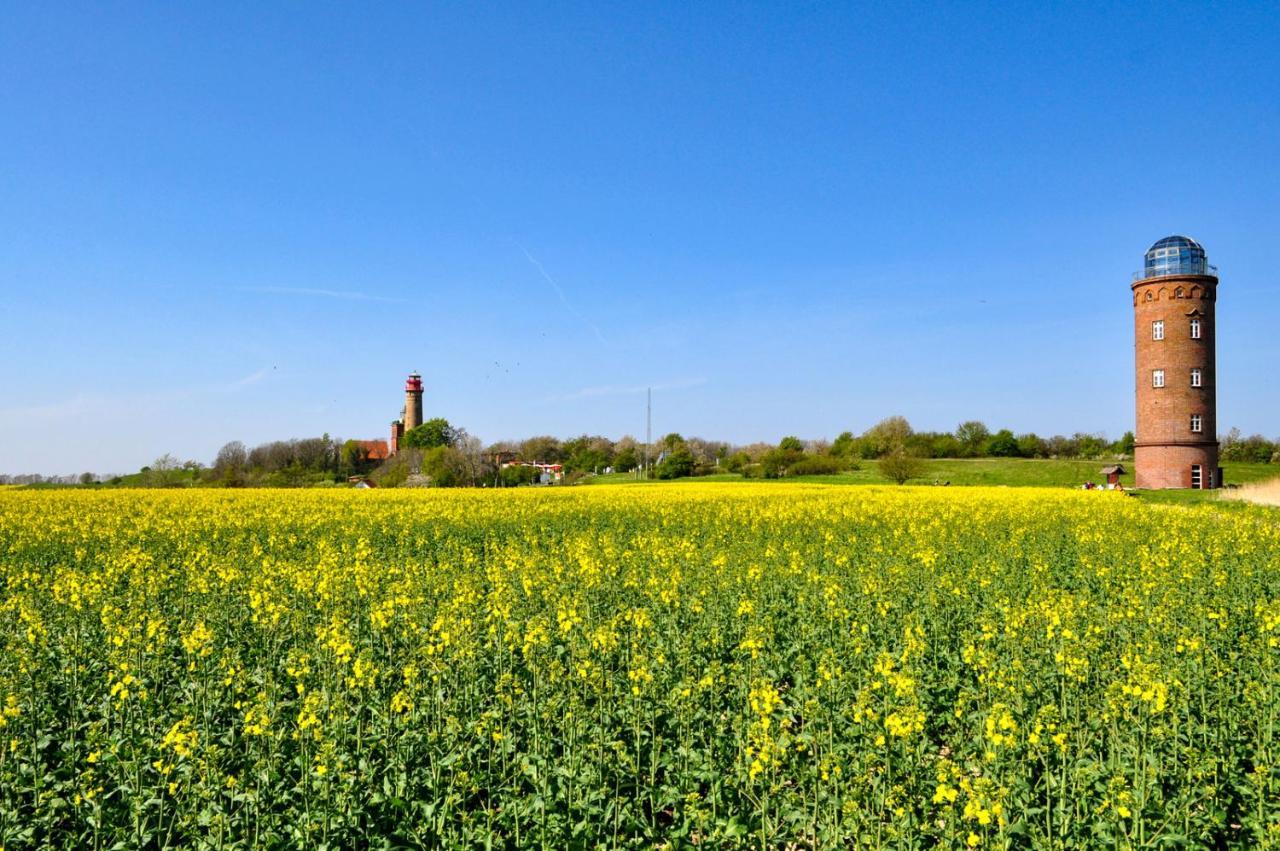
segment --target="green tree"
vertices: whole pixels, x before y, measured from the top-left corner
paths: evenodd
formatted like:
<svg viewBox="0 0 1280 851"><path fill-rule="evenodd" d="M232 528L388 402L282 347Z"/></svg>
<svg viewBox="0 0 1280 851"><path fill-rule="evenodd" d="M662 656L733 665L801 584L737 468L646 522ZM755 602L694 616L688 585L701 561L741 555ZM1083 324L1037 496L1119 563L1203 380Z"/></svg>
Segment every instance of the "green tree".
<svg viewBox="0 0 1280 851"><path fill-rule="evenodd" d="M856 452L856 439L851 431L843 431L833 442L830 448L830 454L838 457L847 458L852 457Z"/></svg>
<svg viewBox="0 0 1280 851"><path fill-rule="evenodd" d="M217 452L211 473L212 477L226 486L239 486L244 484L249 464L249 454L247 449L241 441L229 441Z"/></svg>
<svg viewBox="0 0 1280 851"><path fill-rule="evenodd" d="M1109 445L1101 434L1075 433L1072 438L1078 444L1080 457L1089 458L1098 458L1105 454Z"/></svg>
<svg viewBox="0 0 1280 851"><path fill-rule="evenodd" d="M347 440L342 445L339 456L341 471L346 475L358 475L368 471L371 465L367 448L358 440Z"/></svg>
<svg viewBox="0 0 1280 851"><path fill-rule="evenodd" d="M786 475L790 467L805 457L803 444L797 437L789 436L783 438L776 447L765 454L761 461L764 478L778 478Z"/></svg>
<svg viewBox="0 0 1280 851"><path fill-rule="evenodd" d="M420 471L430 479L433 486L440 487L452 487L457 485L454 465L450 456L453 451L450 447L441 445L427 449L423 454Z"/></svg>
<svg viewBox="0 0 1280 851"><path fill-rule="evenodd" d="M1017 436L1018 454L1023 457L1030 458L1041 458L1047 455L1047 451L1046 442L1033 432Z"/></svg>
<svg viewBox="0 0 1280 851"><path fill-rule="evenodd" d="M411 448L429 449L453 446L456 440L456 431L445 418L433 418L416 427L405 432L401 441L402 447Z"/></svg>
<svg viewBox="0 0 1280 851"><path fill-rule="evenodd" d="M966 456L971 457L981 455L986 448L986 444L991 434L988 428L983 422L974 420L961 423L956 429L955 436L962 446Z"/></svg>
<svg viewBox="0 0 1280 851"><path fill-rule="evenodd" d="M738 451L729 457L725 463L726 470L731 473L742 473L746 467L752 463L750 455L743 451Z"/></svg>
<svg viewBox="0 0 1280 851"><path fill-rule="evenodd" d="M628 445L620 449L614 457L613 464L615 471L620 472L628 472L634 469L638 465L639 461L636 447L633 445Z"/></svg>
<svg viewBox="0 0 1280 851"><path fill-rule="evenodd" d="M566 457L565 465L566 471L598 472L608 466L613 458L613 443L607 439L599 436L583 436L565 442L563 446Z"/></svg>
<svg viewBox="0 0 1280 851"><path fill-rule="evenodd" d="M538 479L540 471L535 467L512 464L500 470L498 478L501 487L513 487L532 484Z"/></svg>
<svg viewBox="0 0 1280 851"><path fill-rule="evenodd" d="M899 449L880 459L879 466L881 474L900 485L913 478L918 478L923 474L924 464L919 458L909 453L904 449Z"/></svg>
<svg viewBox="0 0 1280 851"><path fill-rule="evenodd" d="M659 479L673 479L687 477L694 473L695 459L685 444L681 442L671 449L666 450L665 457L655 466L655 476Z"/></svg>
<svg viewBox="0 0 1280 851"><path fill-rule="evenodd" d="M787 436L782 438L778 445L778 449L786 451L790 451L804 453L804 444L799 438L792 436Z"/></svg>
<svg viewBox="0 0 1280 851"><path fill-rule="evenodd" d="M1017 457L1019 453L1018 441L1012 432L1008 429L1002 429L993 435L987 443L987 453L994 457Z"/></svg>
<svg viewBox="0 0 1280 851"><path fill-rule="evenodd" d="M905 446L914 431L904 416L892 416L882 420L863 434L863 453L864 457L880 457L900 451L905 451Z"/></svg>
<svg viewBox="0 0 1280 851"><path fill-rule="evenodd" d="M166 454L157 459L148 467L143 468L143 481L146 486L165 488L182 486L183 478L179 462L170 454Z"/></svg>
<svg viewBox="0 0 1280 851"><path fill-rule="evenodd" d="M560 441L555 437L543 435L529 438L523 441L520 446L520 456L522 460L532 462L552 463L563 462L565 458L564 450Z"/></svg>

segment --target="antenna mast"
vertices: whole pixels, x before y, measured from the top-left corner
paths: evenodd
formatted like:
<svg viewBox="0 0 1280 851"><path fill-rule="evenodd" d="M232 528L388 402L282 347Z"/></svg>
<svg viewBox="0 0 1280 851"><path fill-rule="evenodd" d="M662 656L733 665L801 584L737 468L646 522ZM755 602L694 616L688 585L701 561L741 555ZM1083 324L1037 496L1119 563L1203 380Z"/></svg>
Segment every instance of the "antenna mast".
<svg viewBox="0 0 1280 851"><path fill-rule="evenodd" d="M645 478L650 478L649 467L649 457L651 441L651 387L646 389L646 430L645 453Z"/></svg>

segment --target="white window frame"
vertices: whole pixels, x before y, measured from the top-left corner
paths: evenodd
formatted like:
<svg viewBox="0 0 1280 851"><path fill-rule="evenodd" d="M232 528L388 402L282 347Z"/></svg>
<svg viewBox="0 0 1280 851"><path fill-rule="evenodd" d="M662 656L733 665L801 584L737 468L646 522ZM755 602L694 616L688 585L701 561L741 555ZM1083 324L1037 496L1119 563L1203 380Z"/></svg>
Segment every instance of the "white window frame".
<svg viewBox="0 0 1280 851"><path fill-rule="evenodd" d="M1191 467L1191 489L1203 489L1203 470L1202 465L1194 464Z"/></svg>
<svg viewBox="0 0 1280 851"><path fill-rule="evenodd" d="M1190 376L1190 386L1194 388L1198 388L1202 387L1202 370L1198 368L1192 368Z"/></svg>
<svg viewBox="0 0 1280 851"><path fill-rule="evenodd" d="M1164 339L1164 320L1154 320L1152 323L1152 339L1158 341Z"/></svg>
<svg viewBox="0 0 1280 851"><path fill-rule="evenodd" d="M1202 433L1202 428L1203 422L1201 414L1192 414L1190 420L1191 433Z"/></svg>
<svg viewBox="0 0 1280 851"><path fill-rule="evenodd" d="M1165 385L1165 371L1162 369L1154 369L1152 372L1152 384L1153 388L1163 388Z"/></svg>
<svg viewBox="0 0 1280 851"><path fill-rule="evenodd" d="M1201 339L1201 321L1197 317L1190 320L1190 333L1191 339Z"/></svg>

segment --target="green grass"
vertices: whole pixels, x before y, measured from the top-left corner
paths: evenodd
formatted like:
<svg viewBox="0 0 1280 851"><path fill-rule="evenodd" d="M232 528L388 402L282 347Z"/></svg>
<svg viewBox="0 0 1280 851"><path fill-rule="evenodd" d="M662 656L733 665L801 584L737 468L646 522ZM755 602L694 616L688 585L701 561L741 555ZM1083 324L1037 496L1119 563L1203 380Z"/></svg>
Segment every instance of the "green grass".
<svg viewBox="0 0 1280 851"><path fill-rule="evenodd" d="M912 484L980 485L1022 487L1079 487L1089 480L1099 484L1105 480L1100 471L1108 462L1095 460L986 458L982 459L931 459L923 461L924 471ZM833 484L885 484L891 481L880 474L878 461L860 461L859 469L828 476L803 476L779 480ZM1280 465L1237 463L1223 464L1227 483L1240 484L1280 477ZM595 483L640 483L629 473L597 476L586 481ZM1214 497L1211 491L1186 491L1183 498L1170 497L1165 501L1184 500L1198 501ZM744 481L741 476L734 474L717 474L696 479L696 481ZM1132 462L1121 462L1127 472L1120 479L1127 489L1134 486Z"/></svg>

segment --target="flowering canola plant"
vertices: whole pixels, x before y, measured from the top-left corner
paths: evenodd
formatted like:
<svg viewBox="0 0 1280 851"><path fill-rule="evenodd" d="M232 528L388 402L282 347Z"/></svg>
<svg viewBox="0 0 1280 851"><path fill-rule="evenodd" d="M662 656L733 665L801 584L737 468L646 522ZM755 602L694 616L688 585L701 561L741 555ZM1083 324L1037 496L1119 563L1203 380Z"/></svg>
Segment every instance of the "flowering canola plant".
<svg viewBox="0 0 1280 851"><path fill-rule="evenodd" d="M499 491L0 491L0 847L755 847L1262 847L1280 844L1280 515L1267 507L1155 507L1120 495L1031 489L839 487L767 484L687 484Z"/></svg>

